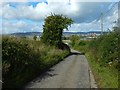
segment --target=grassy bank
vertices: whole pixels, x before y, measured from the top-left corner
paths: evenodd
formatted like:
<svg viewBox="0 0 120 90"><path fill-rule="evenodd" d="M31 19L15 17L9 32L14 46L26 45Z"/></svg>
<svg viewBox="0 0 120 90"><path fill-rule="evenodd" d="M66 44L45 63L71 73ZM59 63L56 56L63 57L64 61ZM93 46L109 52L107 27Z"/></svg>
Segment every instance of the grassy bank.
<svg viewBox="0 0 120 90"><path fill-rule="evenodd" d="M72 45L70 46L76 50L78 50L85 53L86 56L91 67L96 80L97 84L99 88L118 88L118 64L119 66L118 61L118 41L119 33L118 29L115 29L113 32L109 33L106 34L101 36L96 39L87 41L79 40L79 37L77 36L72 37L70 45Z"/></svg>
<svg viewBox="0 0 120 90"><path fill-rule="evenodd" d="M86 52L86 56L90 65L92 69L92 71L94 75L96 81L99 88L118 88L118 70L115 68L105 66L101 66L98 61L97 63L96 61L93 57L89 51L87 54Z"/></svg>
<svg viewBox="0 0 120 90"><path fill-rule="evenodd" d="M47 46L40 42L41 41L30 40L26 38L22 38L18 37L17 38L13 37L9 37L3 36L2 43L2 68L3 82L3 88L19 88L26 84L26 83L34 78L41 73L57 63L62 60L65 56L69 54L69 52L65 50L61 50L56 48L52 46Z"/></svg>

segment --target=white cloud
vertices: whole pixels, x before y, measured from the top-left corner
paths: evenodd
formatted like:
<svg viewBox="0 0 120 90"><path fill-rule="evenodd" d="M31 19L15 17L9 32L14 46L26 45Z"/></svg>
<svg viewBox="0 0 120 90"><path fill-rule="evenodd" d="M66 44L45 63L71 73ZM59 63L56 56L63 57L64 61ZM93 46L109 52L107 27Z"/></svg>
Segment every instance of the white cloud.
<svg viewBox="0 0 120 90"><path fill-rule="evenodd" d="M69 28L69 32L72 32L70 31L74 32L87 31L97 31L95 30L100 31L101 31L101 27L100 29L101 25L100 20L96 21L98 20L94 20L94 21L87 23L75 23L70 27ZM111 31L113 29L111 28L117 24L112 22L117 21L118 17L118 10L116 9L112 11L111 14L112 15L109 15L103 18L103 30L106 31L107 31L108 27Z"/></svg>
<svg viewBox="0 0 120 90"><path fill-rule="evenodd" d="M24 6L24 5L22 6L20 5L15 8L10 6L10 5L9 3L5 5L4 4L2 11L3 9L3 18L10 19L14 19L25 18L33 20L43 20L45 17L46 16L51 14L51 12L54 13L59 13L69 16L76 16L78 12L79 13L80 12L79 9L79 7L77 3L73 3L70 5L67 3L61 3L51 2L47 4L43 2L44 3L39 3L35 6L37 7L29 6Z"/></svg>
<svg viewBox="0 0 120 90"><path fill-rule="evenodd" d="M98 30L96 31L100 31L100 29L99 22L95 21L88 23L76 23L70 26L72 27L69 27L69 32L72 32L70 31L75 32L83 32L94 31Z"/></svg>
<svg viewBox="0 0 120 90"><path fill-rule="evenodd" d="M119 0L0 0L0 2L41 2L45 1L52 2L70 2L68 1L73 2L119 2Z"/></svg>
<svg viewBox="0 0 120 90"><path fill-rule="evenodd" d="M27 2L27 0L0 0L0 2Z"/></svg>
<svg viewBox="0 0 120 90"><path fill-rule="evenodd" d="M70 2L118 2L119 0L46 0L50 2L69 2L70 1ZM34 0L31 0L31 1L34 1ZM38 1L40 1L38 0ZM37 1L37 0L36 1Z"/></svg>
<svg viewBox="0 0 120 90"><path fill-rule="evenodd" d="M26 22L19 20L21 21L14 21L16 22L10 21L5 21L7 20L3 21L3 26L2 24L3 29L2 27L2 33L5 34L19 32L31 32L35 31L39 32L42 31L42 24L44 23L40 22L42 23L37 23L33 22L35 23L30 23Z"/></svg>
<svg viewBox="0 0 120 90"><path fill-rule="evenodd" d="M91 3L93 4L85 3L80 3L72 2L71 0L71 4L67 3L69 2L64 0L64 4L63 2L58 3L60 0L57 2L53 2L50 0L48 0L48 4L44 3L38 3L35 7L31 6L33 5L29 6L26 4L22 4L18 5L15 7L11 7L9 3L5 3L2 5L0 3L0 6L2 6L3 16L3 20L4 19L7 21L3 22L3 33L11 33L15 32L30 31L38 31L42 30L43 19L48 15L50 15L51 12L56 13L67 15L69 17L77 21L79 22L77 22L76 22L69 28L70 30L68 31L85 31L96 30L100 30L100 22L96 21L96 18L92 19L91 18L95 16L100 13L99 8L100 8L99 3ZM106 28L111 27L111 23L115 20L117 19L117 10L115 10L112 14L105 17L104 18L104 30L106 30ZM23 21L27 19L28 20L33 20L33 22L31 23ZM15 19L19 20L16 22L12 22L12 23L9 21L15 20ZM39 21L40 24L36 23ZM83 20L89 20L87 21L87 22ZM81 24L79 21L83 22ZM90 18L92 20L90 21L89 21ZM95 13L97 14L94 14Z"/></svg>
<svg viewBox="0 0 120 90"><path fill-rule="evenodd" d="M44 19L44 18L52 13L57 13L65 15L73 19L78 22L82 22L86 20L87 22L94 20L96 15L100 13L102 11L99 11L101 7L101 4L99 3L84 3L72 2L72 0L70 5L68 2L64 1L65 2L51 2L51 0L48 0L48 4L44 3L45 2L39 3L35 6L37 7L29 6L26 4L21 5L17 5L16 8L10 6L10 5L8 2L5 6L4 4L2 11L3 9L3 18L10 19L29 19L39 21ZM93 16L92 19L91 16L92 16ZM90 17L91 19L90 21Z"/></svg>

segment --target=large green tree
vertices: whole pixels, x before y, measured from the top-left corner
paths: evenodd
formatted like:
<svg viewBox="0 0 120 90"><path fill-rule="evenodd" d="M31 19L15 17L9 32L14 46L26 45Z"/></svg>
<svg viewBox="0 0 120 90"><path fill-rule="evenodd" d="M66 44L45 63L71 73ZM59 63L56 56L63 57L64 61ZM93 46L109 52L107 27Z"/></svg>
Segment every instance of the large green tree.
<svg viewBox="0 0 120 90"><path fill-rule="evenodd" d="M43 26L43 33L41 39L42 42L49 45L53 45L57 47L62 47L62 43L63 45L62 40L62 33L64 29L68 29L68 25L69 27L72 23L73 22L72 19L66 17L62 15L56 14L52 14L45 19L45 22Z"/></svg>

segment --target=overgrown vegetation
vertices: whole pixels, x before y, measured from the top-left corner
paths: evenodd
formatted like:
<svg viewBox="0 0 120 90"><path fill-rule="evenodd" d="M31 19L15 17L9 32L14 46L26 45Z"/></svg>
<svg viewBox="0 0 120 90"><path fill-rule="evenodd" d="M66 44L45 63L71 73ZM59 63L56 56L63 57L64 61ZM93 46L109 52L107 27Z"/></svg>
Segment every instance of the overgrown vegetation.
<svg viewBox="0 0 120 90"><path fill-rule="evenodd" d="M7 37L3 37L2 46L2 62L3 68L2 66L3 82L4 82L3 85L4 88L12 87L20 87L26 83L27 81L31 80L38 75L43 71L49 68L63 59L69 52L65 50L61 50L56 48L53 46L47 46L43 44L39 41L30 40L19 38Z"/></svg>
<svg viewBox="0 0 120 90"><path fill-rule="evenodd" d="M35 41L37 38L37 36L35 34L33 38Z"/></svg>
<svg viewBox="0 0 120 90"><path fill-rule="evenodd" d="M13 37L9 37L3 36L2 47L2 65L3 83L3 88L18 88L22 87L25 83L31 80L38 75L60 61L66 56L70 53L70 49L66 44L62 43L62 35L63 29L67 28L72 22L72 20L66 17L64 17L61 15L54 15L56 14L49 16L45 19L45 24L43 27L43 34L41 40L42 41L37 41L37 36L34 36L33 39L35 40L26 39L28 38Z"/></svg>
<svg viewBox="0 0 120 90"><path fill-rule="evenodd" d="M77 40L76 41L76 37L78 38L78 36L74 36L75 38L72 37L72 39L75 39L75 40L71 40L71 43L70 44L73 48L82 52L84 52L88 59L91 66L96 79L97 83L100 88L117 88L118 86L118 64L119 66L118 61L119 63L118 58L118 42L119 32L119 28L115 27L117 28L114 28L113 32L110 32L101 36L100 36L96 39L91 40L87 41L89 40L82 41L84 40Z"/></svg>

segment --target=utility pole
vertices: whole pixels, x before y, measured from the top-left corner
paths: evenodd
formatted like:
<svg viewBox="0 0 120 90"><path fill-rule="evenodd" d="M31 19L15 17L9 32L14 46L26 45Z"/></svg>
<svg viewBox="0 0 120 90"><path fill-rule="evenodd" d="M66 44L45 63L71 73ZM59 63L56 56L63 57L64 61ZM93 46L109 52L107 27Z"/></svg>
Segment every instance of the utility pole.
<svg viewBox="0 0 120 90"><path fill-rule="evenodd" d="M69 6L71 4L70 1L70 0L69 1Z"/></svg>
<svg viewBox="0 0 120 90"><path fill-rule="evenodd" d="M101 13L100 22L101 27L100 25L101 28L101 35L103 35L103 13Z"/></svg>

